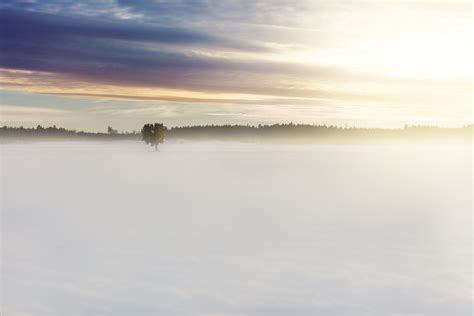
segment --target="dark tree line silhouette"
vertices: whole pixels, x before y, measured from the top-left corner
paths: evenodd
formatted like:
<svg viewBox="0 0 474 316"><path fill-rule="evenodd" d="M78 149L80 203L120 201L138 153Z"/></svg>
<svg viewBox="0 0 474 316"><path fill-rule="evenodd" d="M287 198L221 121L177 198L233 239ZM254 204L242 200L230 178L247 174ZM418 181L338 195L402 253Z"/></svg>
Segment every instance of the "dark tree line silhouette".
<svg viewBox="0 0 474 316"><path fill-rule="evenodd" d="M54 126L46 127L39 125L35 128L14 127L0 126L0 141L32 140L143 140L154 147L164 141L165 137L171 140L228 140L257 142L326 143L347 143L389 141L407 141L454 140L472 140L474 128L473 124L459 128L442 128L434 126L406 126L400 129L362 128L321 125L295 124L284 124L262 125L253 126L249 125L202 125L167 128L162 124L157 124L158 133L153 132L155 125L146 123L141 132L120 132L109 126L106 133L95 133L71 130Z"/></svg>
<svg viewBox="0 0 474 316"><path fill-rule="evenodd" d="M135 132L124 132L120 133L109 126L107 133L98 133L79 131L57 127L54 125L50 127L44 127L39 125L35 128L26 128L22 126L18 127L10 127L6 126L0 127L0 140L26 140L30 141L39 140L91 140L135 140L139 138L139 133Z"/></svg>
<svg viewBox="0 0 474 316"><path fill-rule="evenodd" d="M347 127L343 127L328 125L320 125L298 124L288 123L290 124L280 124L264 125L260 124L256 126L246 125L205 125L178 127L170 129L169 134L169 138L203 140L209 139L257 141L268 142L298 142L302 143L347 142L370 141L399 140L448 139L472 139L474 125L469 125L462 128L442 128L434 126L406 126L402 129L365 128Z"/></svg>

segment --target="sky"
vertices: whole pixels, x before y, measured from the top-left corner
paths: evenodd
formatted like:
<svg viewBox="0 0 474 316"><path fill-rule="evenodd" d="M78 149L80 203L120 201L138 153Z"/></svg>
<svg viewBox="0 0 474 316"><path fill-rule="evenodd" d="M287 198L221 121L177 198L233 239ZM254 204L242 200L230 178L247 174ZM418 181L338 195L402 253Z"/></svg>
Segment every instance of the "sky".
<svg viewBox="0 0 474 316"><path fill-rule="evenodd" d="M472 122L472 2L463 0L350 0L340 1L304 0L221 1L217 0L146 1L116 0L74 1L70 0L20 1L3 0L0 5L0 124L18 126L55 125L84 130L103 131L110 125L121 130L138 130L146 122L162 122L169 126L200 124L258 124L287 123L326 124L394 128L406 124L452 126L461 126Z"/></svg>

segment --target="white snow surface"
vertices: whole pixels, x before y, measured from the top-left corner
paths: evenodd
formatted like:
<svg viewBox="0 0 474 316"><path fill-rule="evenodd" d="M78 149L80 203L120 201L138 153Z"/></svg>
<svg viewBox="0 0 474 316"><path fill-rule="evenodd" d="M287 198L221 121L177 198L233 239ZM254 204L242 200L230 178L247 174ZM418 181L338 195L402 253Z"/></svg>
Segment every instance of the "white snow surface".
<svg viewBox="0 0 474 316"><path fill-rule="evenodd" d="M263 145L226 142L164 143L157 152L139 142L53 142L47 143L5 144L1 146L2 294L1 315L87 315L292 315L472 315L472 152L470 146L379 146Z"/></svg>

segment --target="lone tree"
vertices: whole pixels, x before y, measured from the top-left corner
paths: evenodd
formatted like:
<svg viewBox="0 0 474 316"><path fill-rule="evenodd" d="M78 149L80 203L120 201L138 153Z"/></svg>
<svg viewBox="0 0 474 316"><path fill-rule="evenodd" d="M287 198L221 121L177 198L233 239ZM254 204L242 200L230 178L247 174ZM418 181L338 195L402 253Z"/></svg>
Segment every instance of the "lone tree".
<svg viewBox="0 0 474 316"><path fill-rule="evenodd" d="M142 140L146 142L145 143L155 147L155 150L157 150L158 144L163 143L165 134L167 129L162 123L156 123L154 124L145 124L142 129L141 134L142 132Z"/></svg>

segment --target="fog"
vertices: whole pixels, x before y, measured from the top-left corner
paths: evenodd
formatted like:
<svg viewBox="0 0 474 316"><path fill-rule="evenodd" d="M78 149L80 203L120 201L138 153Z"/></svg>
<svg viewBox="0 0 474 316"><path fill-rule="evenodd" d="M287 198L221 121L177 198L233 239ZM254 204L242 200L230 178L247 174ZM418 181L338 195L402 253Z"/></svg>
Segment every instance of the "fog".
<svg viewBox="0 0 474 316"><path fill-rule="evenodd" d="M258 145L226 142L164 143L157 152L140 142L53 142L2 145L1 159L2 187L2 315L11 315L348 315L471 315L472 291L472 154L470 146L401 146Z"/></svg>

